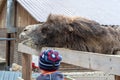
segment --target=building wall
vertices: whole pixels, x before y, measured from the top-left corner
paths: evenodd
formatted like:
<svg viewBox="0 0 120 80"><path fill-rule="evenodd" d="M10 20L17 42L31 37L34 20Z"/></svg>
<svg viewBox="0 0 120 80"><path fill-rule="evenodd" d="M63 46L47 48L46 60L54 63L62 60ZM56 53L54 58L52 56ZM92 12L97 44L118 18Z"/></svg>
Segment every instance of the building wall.
<svg viewBox="0 0 120 80"><path fill-rule="evenodd" d="M5 21L6 23L6 5L1 4L3 3L3 0L0 0L0 38L5 38L6 36ZM6 53L6 41L0 41L0 57L5 59L6 55L5 57Z"/></svg>
<svg viewBox="0 0 120 80"><path fill-rule="evenodd" d="M5 59L6 55L5 57L6 53L6 41L0 41L0 58L4 58ZM6 29L0 28L0 37L1 37L5 38L6 36Z"/></svg>
<svg viewBox="0 0 120 80"><path fill-rule="evenodd" d="M34 24L38 22L23 8L22 7L18 2L16 5L17 10L16 13L15 17L16 15L16 22L15 20L16 27L25 27L27 25ZM2 10L0 14L0 28L5 28L6 18L6 5L5 5Z"/></svg>
<svg viewBox="0 0 120 80"><path fill-rule="evenodd" d="M18 43L20 42L18 38L18 36L22 29L24 27L31 24L35 24L38 23L24 8L18 3L16 3L16 7L15 18L15 26L17 29L18 30L17 33L11 35L16 35L11 37L15 37L17 39L15 41L11 41L12 46L11 44L11 46L12 50L11 48L11 53L15 55L11 55L14 57L12 58L14 59L10 60L16 63L21 64L21 54L19 54L19 52L17 50ZM6 6L7 6L6 3L4 7L3 8L1 12L0 10L0 28L7 28L5 27L6 21L6 9L7 11ZM5 47L6 45L6 41L0 41L0 56L4 58L5 58L6 51L6 47ZM3 29L0 29L0 37L7 37L5 35L7 34L2 32L4 32Z"/></svg>
<svg viewBox="0 0 120 80"><path fill-rule="evenodd" d="M21 53L18 52L17 49L18 44L20 41L18 37L19 34L25 26L38 23L25 9L18 3L16 3L16 16L15 14L16 17L15 24L18 29L17 33L16 34L16 39L15 43L16 43L14 46L14 58L13 62L20 64L21 64Z"/></svg>
<svg viewBox="0 0 120 80"><path fill-rule="evenodd" d="M5 28L6 18L6 5L5 5L0 13L0 28Z"/></svg>
<svg viewBox="0 0 120 80"><path fill-rule="evenodd" d="M18 3L17 4L16 18L16 26L19 27L24 27L28 25L37 23L37 22L25 9Z"/></svg>

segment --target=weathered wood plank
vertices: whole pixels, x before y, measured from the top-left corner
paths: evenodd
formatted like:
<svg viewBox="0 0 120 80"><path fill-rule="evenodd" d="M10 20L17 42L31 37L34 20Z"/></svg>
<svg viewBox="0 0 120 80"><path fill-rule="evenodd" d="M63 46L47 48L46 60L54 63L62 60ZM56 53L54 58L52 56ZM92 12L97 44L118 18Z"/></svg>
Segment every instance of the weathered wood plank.
<svg viewBox="0 0 120 80"><path fill-rule="evenodd" d="M31 80L32 68L31 62L32 63L31 55L23 53L22 56L22 76L24 80Z"/></svg>
<svg viewBox="0 0 120 80"><path fill-rule="evenodd" d="M119 56L109 55L102 54L87 52L78 51L66 49L54 48L59 51L63 57L63 62L79 66L86 68L89 68L90 69L103 71L107 73L115 74L116 75L120 75L120 70L119 72L120 68L119 70L120 66L120 56L118 55Z"/></svg>
<svg viewBox="0 0 120 80"><path fill-rule="evenodd" d="M103 71L107 73L110 73L116 75L120 75L120 55L108 55L95 53L87 52L73 50L61 48L51 48L57 50L61 53L61 54L63 57L63 62L79 66L86 68L89 68L90 69ZM26 46L25 48L25 45L19 44L18 49L18 51L23 52L29 54L39 55L39 52L34 49L31 48ZM42 50L48 49L46 48L42 48Z"/></svg>
<svg viewBox="0 0 120 80"><path fill-rule="evenodd" d="M18 46L18 51L22 53L25 53L35 55L39 55L39 52L38 51L27 46L22 44L23 43L19 43Z"/></svg>
<svg viewBox="0 0 120 80"><path fill-rule="evenodd" d="M7 45L6 47L6 41L0 41L0 56L1 58L5 58L6 56L6 49ZM0 37L2 38L6 38L6 29L4 28L0 28Z"/></svg>
<svg viewBox="0 0 120 80"><path fill-rule="evenodd" d="M91 70L92 69L99 70L109 73L113 74L120 75L120 70L119 72L120 64L120 56L106 55L95 54L95 56L93 53L90 57Z"/></svg>
<svg viewBox="0 0 120 80"><path fill-rule="evenodd" d="M0 57L0 63L5 63L6 61L6 60Z"/></svg>
<svg viewBox="0 0 120 80"><path fill-rule="evenodd" d="M115 76L115 80L120 80L120 76Z"/></svg>
<svg viewBox="0 0 120 80"><path fill-rule="evenodd" d="M11 40L10 43L10 63L11 65L14 61L14 57L15 51L14 53L15 49L15 40ZM11 33L10 36L11 34L11 38L15 38L15 33Z"/></svg>
<svg viewBox="0 0 120 80"><path fill-rule="evenodd" d="M0 70L4 70L6 65L6 60L2 58L1 57L0 55Z"/></svg>
<svg viewBox="0 0 120 80"><path fill-rule="evenodd" d="M5 7L6 0L0 0L0 13L2 12L4 5Z"/></svg>

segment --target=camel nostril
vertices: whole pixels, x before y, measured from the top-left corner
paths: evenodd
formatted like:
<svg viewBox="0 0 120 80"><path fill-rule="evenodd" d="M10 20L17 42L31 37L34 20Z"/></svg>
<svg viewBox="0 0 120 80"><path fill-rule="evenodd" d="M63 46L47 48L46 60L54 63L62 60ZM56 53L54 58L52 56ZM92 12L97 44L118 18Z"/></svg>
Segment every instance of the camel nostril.
<svg viewBox="0 0 120 80"><path fill-rule="evenodd" d="M22 30L25 31L27 31L27 29Z"/></svg>

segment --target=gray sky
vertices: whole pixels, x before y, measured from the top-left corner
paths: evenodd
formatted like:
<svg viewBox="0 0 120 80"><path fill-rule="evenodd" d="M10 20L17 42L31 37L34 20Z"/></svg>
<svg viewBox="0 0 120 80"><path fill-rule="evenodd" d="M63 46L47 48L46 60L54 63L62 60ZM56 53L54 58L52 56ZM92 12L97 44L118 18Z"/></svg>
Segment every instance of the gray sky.
<svg viewBox="0 0 120 80"><path fill-rule="evenodd" d="M95 20L102 24L109 24L120 25L120 0L61 0L59 1L64 2L64 6L71 8L71 11L75 12L74 13L74 15L82 16L87 18Z"/></svg>
<svg viewBox="0 0 120 80"><path fill-rule="evenodd" d="M55 14L63 14L69 16L80 16L94 20L100 23L100 24L115 25L120 25L120 0L16 0L34 17L37 21L46 21L47 18L50 13Z"/></svg>

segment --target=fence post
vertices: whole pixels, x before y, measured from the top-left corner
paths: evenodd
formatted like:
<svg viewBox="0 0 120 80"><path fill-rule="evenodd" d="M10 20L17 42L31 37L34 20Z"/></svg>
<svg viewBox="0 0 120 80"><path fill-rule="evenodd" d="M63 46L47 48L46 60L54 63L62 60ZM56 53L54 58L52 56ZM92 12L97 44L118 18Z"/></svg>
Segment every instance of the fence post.
<svg viewBox="0 0 120 80"><path fill-rule="evenodd" d="M25 80L31 80L32 79L31 74L32 76L32 65L31 64L32 60L32 56L30 54L22 53L22 78Z"/></svg>
<svg viewBox="0 0 120 80"><path fill-rule="evenodd" d="M115 75L115 80L120 80L120 76Z"/></svg>

